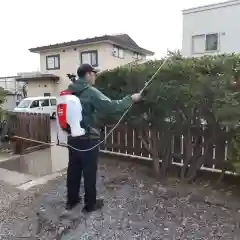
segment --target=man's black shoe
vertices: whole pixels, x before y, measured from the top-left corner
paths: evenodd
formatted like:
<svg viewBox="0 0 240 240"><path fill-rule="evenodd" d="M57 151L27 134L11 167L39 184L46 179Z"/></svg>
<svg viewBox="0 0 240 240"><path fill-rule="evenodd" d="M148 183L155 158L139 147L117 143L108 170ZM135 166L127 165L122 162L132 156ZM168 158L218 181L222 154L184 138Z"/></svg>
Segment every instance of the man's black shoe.
<svg viewBox="0 0 240 240"><path fill-rule="evenodd" d="M85 213L88 213L99 210L104 206L104 200L102 199L97 199L95 204L93 206L89 206L85 205L82 211Z"/></svg>
<svg viewBox="0 0 240 240"><path fill-rule="evenodd" d="M66 210L71 210L77 206L81 201L83 199L79 198L76 202L72 203L67 203L65 207Z"/></svg>

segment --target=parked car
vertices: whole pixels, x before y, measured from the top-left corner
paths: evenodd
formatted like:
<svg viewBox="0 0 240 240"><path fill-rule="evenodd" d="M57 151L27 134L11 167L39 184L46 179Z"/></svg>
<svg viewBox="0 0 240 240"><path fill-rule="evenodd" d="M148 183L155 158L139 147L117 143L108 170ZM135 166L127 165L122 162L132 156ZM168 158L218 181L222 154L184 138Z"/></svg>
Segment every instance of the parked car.
<svg viewBox="0 0 240 240"><path fill-rule="evenodd" d="M19 103L17 107L14 108L14 112L21 112L38 113L42 113L49 114L51 118L55 118L56 116L56 97L30 97L24 99Z"/></svg>

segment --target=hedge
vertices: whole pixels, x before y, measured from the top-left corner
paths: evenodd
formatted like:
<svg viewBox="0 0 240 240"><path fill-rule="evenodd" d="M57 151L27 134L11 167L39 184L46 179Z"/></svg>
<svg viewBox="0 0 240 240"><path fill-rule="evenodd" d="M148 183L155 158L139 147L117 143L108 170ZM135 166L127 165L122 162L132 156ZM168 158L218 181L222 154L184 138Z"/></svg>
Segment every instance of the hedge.
<svg viewBox="0 0 240 240"><path fill-rule="evenodd" d="M200 127L204 121L211 131L212 142L219 138L219 130L223 128L227 129L227 137L229 144L228 149L228 165L233 166L235 171L239 171L238 162L240 165L240 146L238 133L239 128L240 110L240 95L239 91L240 87L240 55L235 54L227 55L206 56L198 58L184 58L178 53L168 53L168 60L151 84L143 94L143 98L141 102L135 105L131 110L125 120L142 128L147 125L151 124L152 128L167 132L170 137L170 132L180 133L193 144L191 140L194 127ZM144 85L152 76L163 62L165 58L155 61L151 61L141 64L131 64L101 73L97 80L97 87L101 89L106 95L113 99L119 99L127 95L140 91ZM184 159L185 163L189 162L195 156L188 156L188 159ZM105 123L114 123L115 119L109 120L104 119ZM182 177L185 177L185 168L182 173ZM155 139L149 139L151 142ZM224 163L223 170L226 167Z"/></svg>

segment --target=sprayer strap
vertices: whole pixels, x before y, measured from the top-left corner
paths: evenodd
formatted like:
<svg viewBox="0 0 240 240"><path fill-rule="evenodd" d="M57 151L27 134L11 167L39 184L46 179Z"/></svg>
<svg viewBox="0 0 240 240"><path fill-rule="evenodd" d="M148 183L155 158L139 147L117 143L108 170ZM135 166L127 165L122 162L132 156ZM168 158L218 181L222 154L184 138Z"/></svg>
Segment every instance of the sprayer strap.
<svg viewBox="0 0 240 240"><path fill-rule="evenodd" d="M85 87L79 91L73 92L72 94L80 98L81 94L90 87L88 86ZM89 126L86 126L83 118L81 123L82 125L82 126L85 130L86 131L86 135L89 135L90 134L90 130ZM82 114L84 111L84 109L82 109ZM81 102L81 99L80 100Z"/></svg>
<svg viewBox="0 0 240 240"><path fill-rule="evenodd" d="M74 92L72 92L72 95L78 96L79 97L85 90L89 88L89 86L87 86L82 89L78 91Z"/></svg>

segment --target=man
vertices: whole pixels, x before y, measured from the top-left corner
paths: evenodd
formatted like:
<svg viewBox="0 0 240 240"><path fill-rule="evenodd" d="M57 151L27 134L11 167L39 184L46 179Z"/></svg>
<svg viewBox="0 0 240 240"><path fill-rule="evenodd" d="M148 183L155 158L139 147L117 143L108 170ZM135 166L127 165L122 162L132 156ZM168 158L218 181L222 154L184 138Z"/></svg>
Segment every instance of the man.
<svg viewBox="0 0 240 240"><path fill-rule="evenodd" d="M140 95L139 93L128 96L120 100L111 100L93 86L95 84L96 76L96 70L91 65L83 64L77 70L78 79L74 83L70 84L68 88L74 95L78 96L81 101L83 109L82 113L83 119L81 126L86 130L86 134L84 136L75 138L70 136L68 138L68 144L73 147L79 149L88 149L99 143L100 139L100 134L95 121L95 114L99 113L106 116L110 115L121 114L129 108L131 104L140 100ZM102 208L104 204L103 199L96 199L96 182L99 148L99 146L89 151L82 152L74 150L69 147L69 160L67 174L67 202L66 209L71 210L80 202L79 191L82 173L84 178L85 197L84 198L85 205L83 209L84 212L91 212Z"/></svg>

